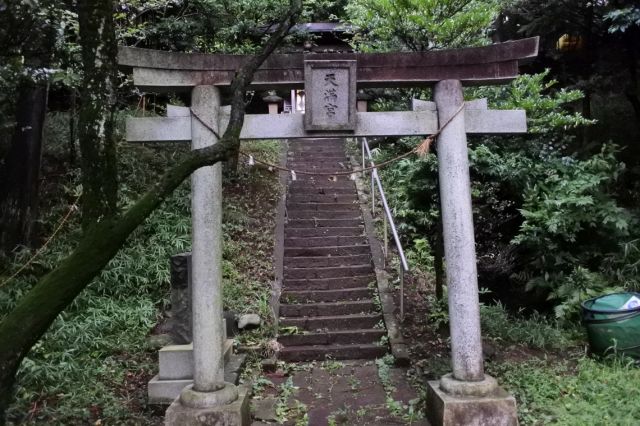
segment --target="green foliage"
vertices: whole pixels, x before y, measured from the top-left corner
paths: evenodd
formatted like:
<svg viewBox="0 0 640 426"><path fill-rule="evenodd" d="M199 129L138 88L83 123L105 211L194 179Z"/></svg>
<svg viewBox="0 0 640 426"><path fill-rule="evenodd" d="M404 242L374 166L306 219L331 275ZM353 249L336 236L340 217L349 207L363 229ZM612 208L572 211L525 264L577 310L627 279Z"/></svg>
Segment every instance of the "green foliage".
<svg viewBox="0 0 640 426"><path fill-rule="evenodd" d="M582 98L578 90L556 89L557 82L549 79L547 70L541 74L520 76L509 85L466 89L466 98L487 97L491 108L522 108L526 110L531 134L517 137L471 137L469 152L472 176L472 189L481 285L497 293L505 292L498 285L519 286L522 291L531 291L535 300L549 299L559 319L576 319L580 302L586 298L621 288L637 288L638 282L636 273L640 258L635 243L635 212L621 206L617 194L618 182L627 169L618 159L620 153L615 145L603 145L599 151L591 153L578 144L572 131L594 123L565 107ZM412 260L412 266L430 268L431 260L418 246L426 239L432 247L438 229L439 211L436 156L430 155L425 158L408 158L387 167L381 173L389 201ZM419 142L413 138L406 138L377 150L377 161L383 161L410 149Z"/></svg>
<svg viewBox="0 0 640 426"><path fill-rule="evenodd" d="M602 274L601 266L608 251L615 250L618 243L629 236L629 230L635 222L630 213L618 205L612 194L616 179L623 170L623 165L616 160L614 150L605 146L600 153L582 161L566 157L548 159L544 164L544 170L536 171L540 164L533 165L533 174L538 178L535 183L525 188L521 212L523 219L519 233L512 242L531 253L525 274L529 274L527 289L540 288L549 290L549 297L561 303L555 312L562 318L575 317L579 302L607 291L620 289L615 283Z"/></svg>
<svg viewBox="0 0 640 426"><path fill-rule="evenodd" d="M601 362L588 358L579 358L576 362L556 359L493 363L487 364L488 372L496 377L509 391L514 393L518 404L519 422L524 425L556 424L561 425L630 425L637 424L640 413L640 393L636 384L640 377L640 370L627 360L614 358Z"/></svg>
<svg viewBox="0 0 640 426"><path fill-rule="evenodd" d="M493 108L500 109L524 109L527 113L528 133L547 133L555 131L565 131L592 124L596 121L585 119L579 112L571 112L563 107L583 98L583 93L578 90L568 90L564 88L557 89L558 81L549 77L550 70L548 69L543 72L536 74L525 74L518 77L509 85L483 87L476 89L468 89L465 94L467 98L472 99L486 97Z"/></svg>
<svg viewBox="0 0 640 426"><path fill-rule="evenodd" d="M32 350L21 366L18 376L17 399L8 414L10 421L20 424L75 424L94 423L98 420L115 424L154 424L160 421L146 405L145 383L152 377L157 366L156 348L147 342L147 337L168 306L169 286L169 256L190 250L191 231L189 182L185 182L130 238L126 245L102 272L58 318L44 337ZM258 312L266 323L270 322L268 303L272 273L271 257L274 208L279 191L277 176L266 171L241 167L237 180L225 183L225 220L224 285L225 307L241 312ZM121 186L120 205L127 206L188 148L176 145L163 147L122 145L119 168ZM79 217L72 215L71 220L40 256L14 280L0 289L0 317L10 311L18 300L36 281L39 276L56 267L75 245L79 237ZM74 200L78 176L77 170L71 170L56 178L51 174L46 189L48 195L42 227L43 235L48 236ZM67 116L53 113L47 119L45 163L54 171L65 155ZM1 282L32 256L33 252L23 251L10 258L0 258ZM272 162L277 155L279 143L266 141L242 148ZM241 337L245 340L257 339L270 331L266 326Z"/></svg>
<svg viewBox="0 0 640 426"><path fill-rule="evenodd" d="M401 1L381 0L356 0L348 3L346 8L349 22L359 28L353 40L359 50L372 51L405 50L421 51L464 46L487 43L487 30L496 17L499 10L500 0L485 1L453 0L442 1L428 0L405 0Z"/></svg>
<svg viewBox="0 0 640 426"><path fill-rule="evenodd" d="M605 16L605 21L610 21L611 25L608 29L608 33L616 33L621 32L623 33L634 27L640 27L640 9L637 5L619 9L615 9L609 12Z"/></svg>
<svg viewBox="0 0 640 426"><path fill-rule="evenodd" d="M576 327L567 328L555 320L536 312L526 316L521 311L516 315L510 314L500 302L493 305L481 304L481 319L482 329L485 336L505 342L523 344L533 348L557 349L561 350L574 345L579 341L582 335Z"/></svg>

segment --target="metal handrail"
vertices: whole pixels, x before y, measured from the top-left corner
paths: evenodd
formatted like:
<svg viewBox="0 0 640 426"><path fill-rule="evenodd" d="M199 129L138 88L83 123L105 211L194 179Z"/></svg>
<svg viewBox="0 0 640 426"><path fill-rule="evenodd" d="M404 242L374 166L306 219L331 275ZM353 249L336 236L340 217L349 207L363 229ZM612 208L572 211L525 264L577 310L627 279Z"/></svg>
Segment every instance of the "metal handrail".
<svg viewBox="0 0 640 426"><path fill-rule="evenodd" d="M371 173L371 201L372 215L375 215L375 188L377 188L383 208L385 213L383 217L384 221L384 225L383 229L384 235L384 251L385 262L388 255L388 233L387 228L390 228L401 263L399 270L400 286L400 314L402 319L404 315L404 273L409 272L409 268L397 231L390 208L389 208L383 187L368 144L366 137L362 137L362 168L365 169L367 159L372 168Z"/></svg>

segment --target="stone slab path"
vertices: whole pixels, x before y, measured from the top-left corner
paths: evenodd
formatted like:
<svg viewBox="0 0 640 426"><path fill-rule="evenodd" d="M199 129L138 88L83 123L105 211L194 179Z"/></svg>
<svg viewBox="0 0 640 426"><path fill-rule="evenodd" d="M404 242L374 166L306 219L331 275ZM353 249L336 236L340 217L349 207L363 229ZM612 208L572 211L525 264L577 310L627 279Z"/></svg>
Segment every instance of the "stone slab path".
<svg viewBox="0 0 640 426"><path fill-rule="evenodd" d="M252 401L253 426L271 425L275 424L320 426L333 425L407 425L428 426L428 422L415 413L414 408L418 402L416 391L408 384L406 369L394 367L388 364L391 357L377 361L369 360L330 361L294 364L289 371L282 370L266 375L263 389L255 395Z"/></svg>
<svg viewBox="0 0 640 426"><path fill-rule="evenodd" d="M266 374L255 383L252 410L254 426L279 424L321 426L348 425L428 425L416 412L420 405L418 392L409 385L406 368L395 367L385 337L387 333L378 301L376 279L355 182L347 175L327 176L298 174L295 180L289 177L287 189L283 271L284 278L279 308L280 349L276 371ZM351 165L345 151L345 141L340 139L327 140L303 140L289 142L287 165L290 169L326 172L351 169Z"/></svg>
<svg viewBox="0 0 640 426"><path fill-rule="evenodd" d="M389 350L383 338L386 334L383 318L375 298L376 284L368 238L365 233L356 187L349 175L312 175L298 174L295 180L290 176L287 189L284 253L284 277L279 309L281 334L277 341L283 346L278 358L288 361L306 361L330 359L371 359L383 356ZM345 141L341 139L308 139L289 142L287 165L290 169L323 172L348 171L351 166L345 151Z"/></svg>

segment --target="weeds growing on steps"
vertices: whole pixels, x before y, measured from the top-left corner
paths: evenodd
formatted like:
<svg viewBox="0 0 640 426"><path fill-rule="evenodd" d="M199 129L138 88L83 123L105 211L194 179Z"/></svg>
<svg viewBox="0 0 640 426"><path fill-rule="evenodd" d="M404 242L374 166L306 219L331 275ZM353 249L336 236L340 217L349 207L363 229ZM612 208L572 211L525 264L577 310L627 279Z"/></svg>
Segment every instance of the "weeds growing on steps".
<svg viewBox="0 0 640 426"><path fill-rule="evenodd" d="M190 207L189 182L185 182L130 238L126 245L101 274L61 315L24 361L18 375L16 400L8 412L10 424L93 424L100 420L103 424L157 424L164 410L153 410L146 406L146 383L157 370L157 349L148 343L147 337L168 306L170 256L190 249ZM279 189L277 175L261 169L249 169L242 166L236 178L225 181L224 217L225 221L224 284L225 308L241 313L257 312L267 324L271 320L268 304L272 274L272 234L275 205ZM78 171L64 162L67 123L63 116L55 115L48 122L45 161L41 233L46 238L77 195ZM124 207L133 202L186 147L176 145L157 148L122 144L120 148L120 203ZM18 277L0 290L0 316L9 311L39 277L57 265L72 249L79 235L78 217L74 216L43 254ZM278 161L278 143L258 142L244 147L262 158ZM0 272L8 276L30 257L32 253L25 250L10 258L0 259ZM240 337L244 341L261 341L270 328L266 325Z"/></svg>

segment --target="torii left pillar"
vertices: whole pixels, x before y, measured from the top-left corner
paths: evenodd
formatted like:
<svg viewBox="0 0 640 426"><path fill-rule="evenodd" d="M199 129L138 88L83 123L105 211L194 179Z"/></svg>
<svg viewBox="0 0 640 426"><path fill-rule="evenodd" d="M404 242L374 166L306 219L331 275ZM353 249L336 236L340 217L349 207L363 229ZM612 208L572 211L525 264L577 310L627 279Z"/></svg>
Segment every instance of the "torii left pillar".
<svg viewBox="0 0 640 426"><path fill-rule="evenodd" d="M222 180L221 163L202 168L192 174L192 322L194 377L193 385L188 385L166 411L165 426L213 425L242 426L250 424L247 390L224 381L222 278ZM204 148L217 142L220 102L220 90L213 86L197 86L192 89L191 104L192 111L191 124L192 149Z"/></svg>

